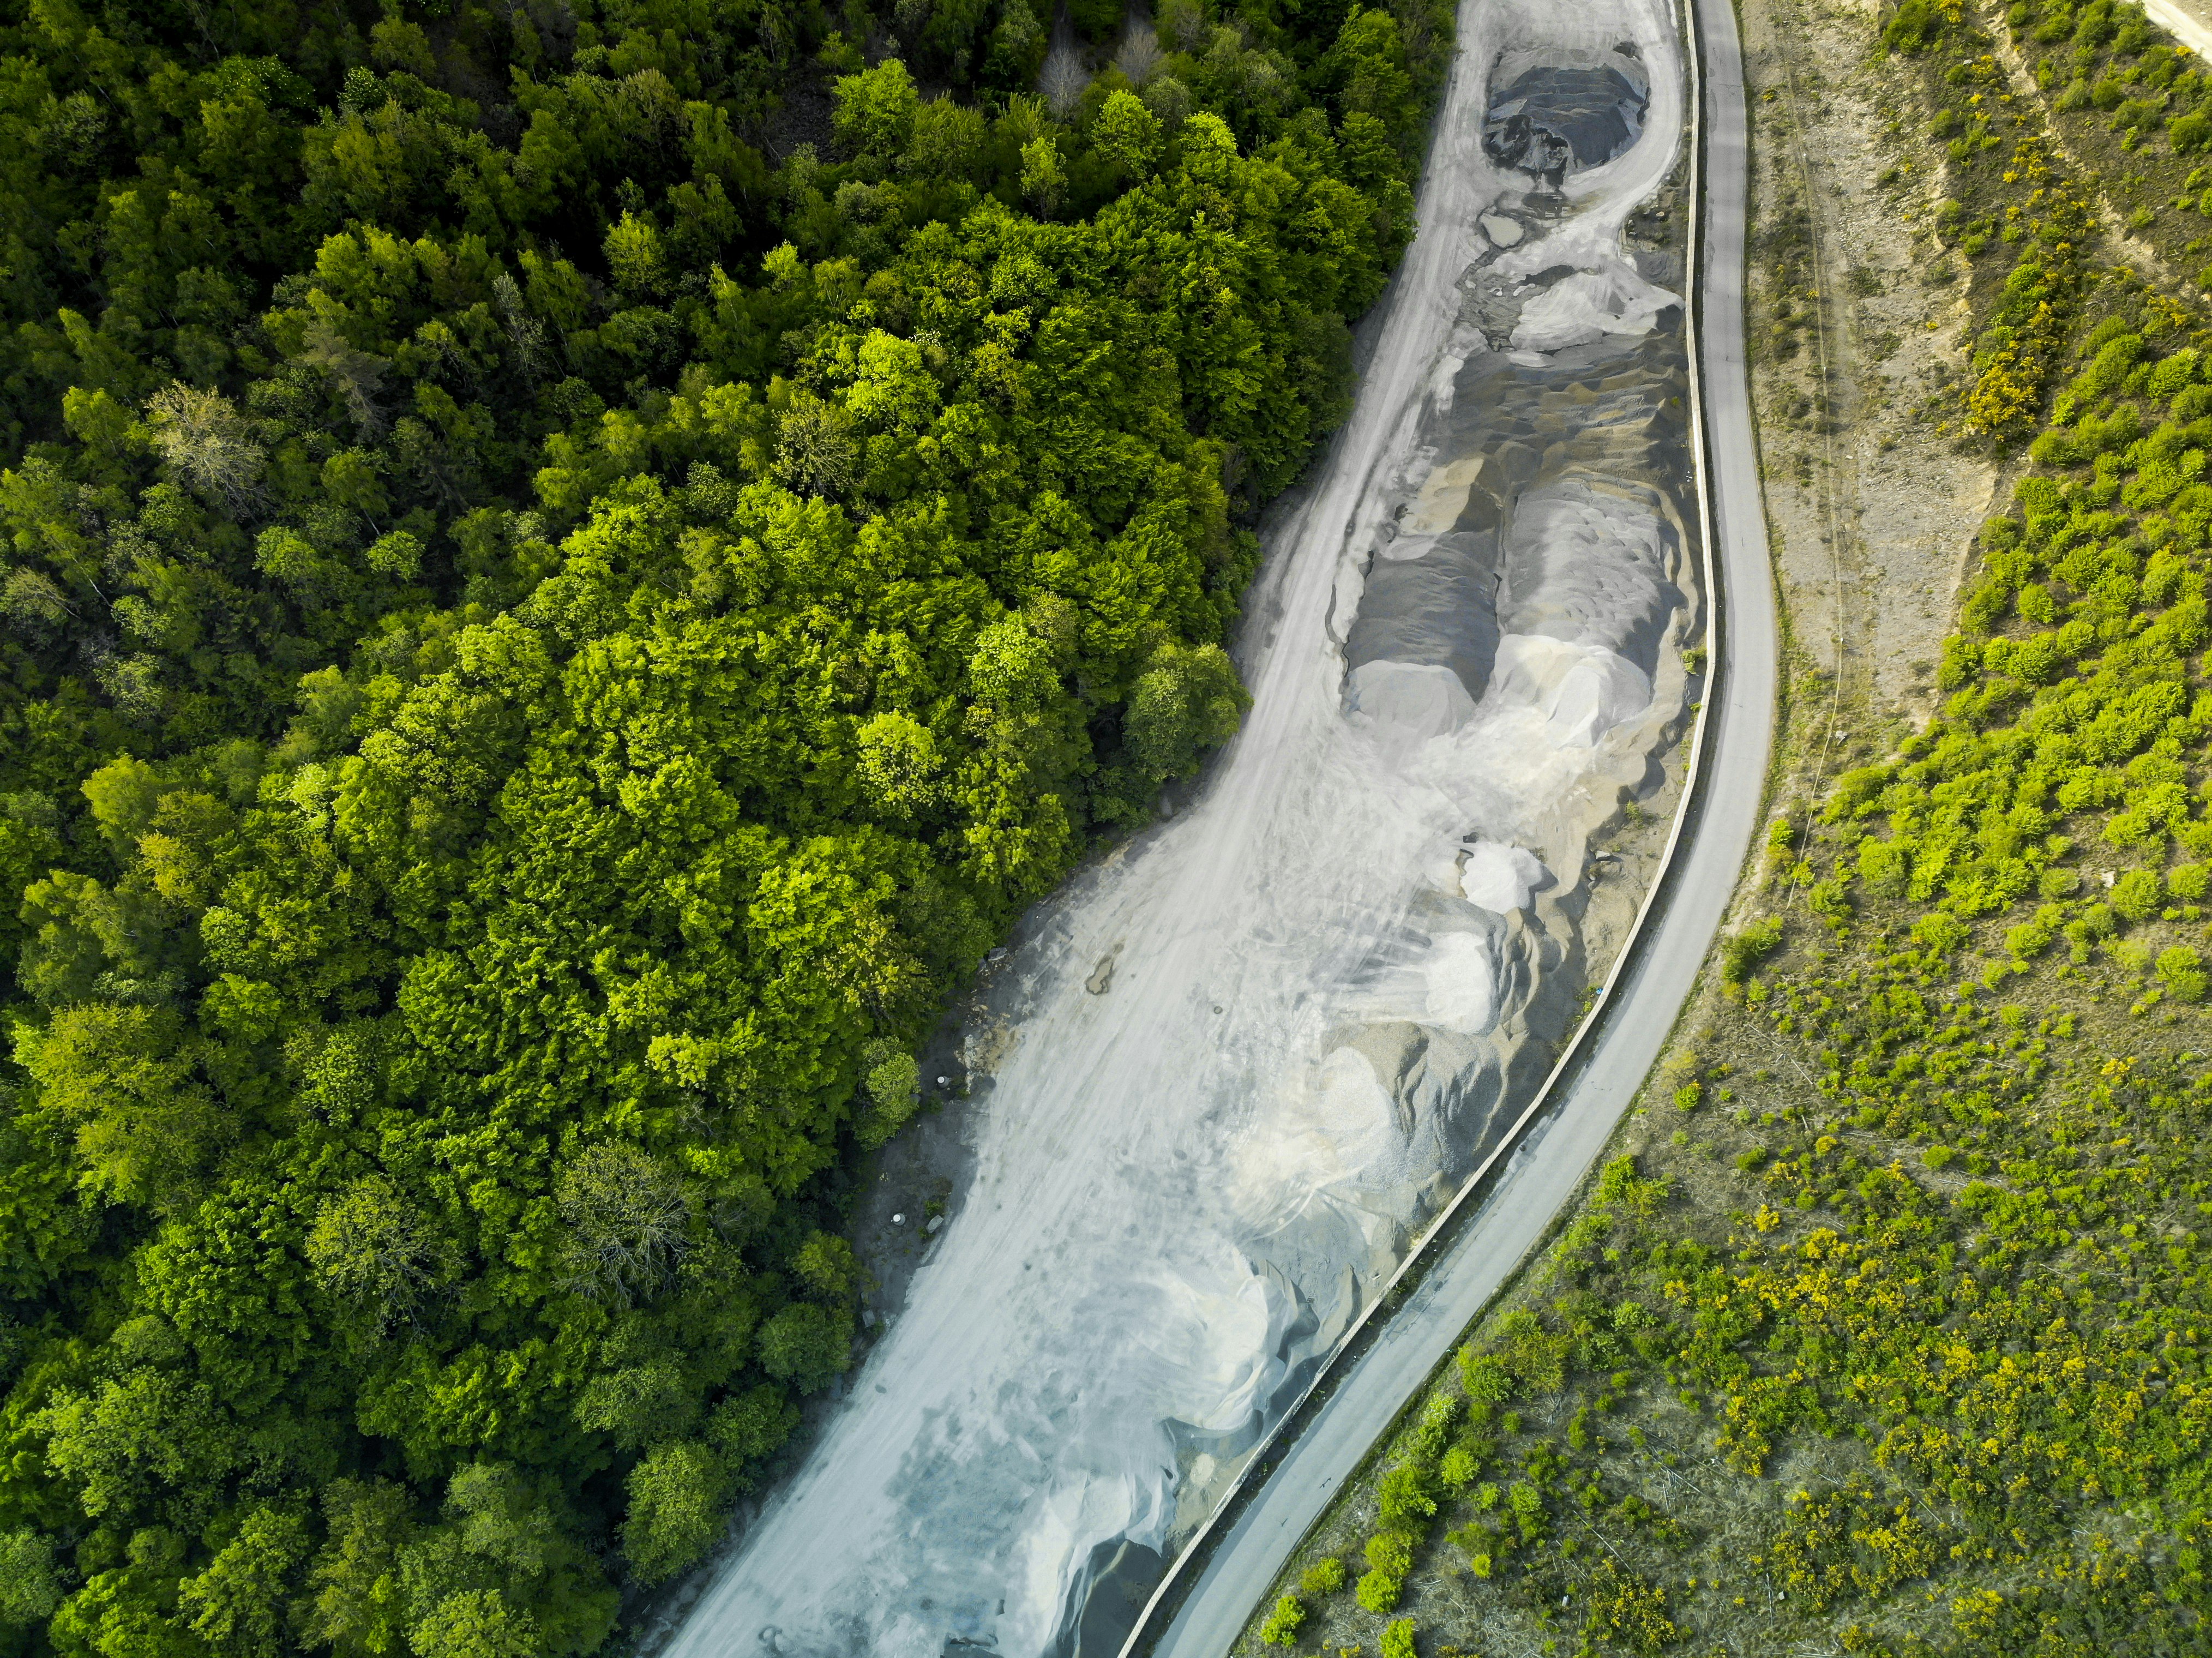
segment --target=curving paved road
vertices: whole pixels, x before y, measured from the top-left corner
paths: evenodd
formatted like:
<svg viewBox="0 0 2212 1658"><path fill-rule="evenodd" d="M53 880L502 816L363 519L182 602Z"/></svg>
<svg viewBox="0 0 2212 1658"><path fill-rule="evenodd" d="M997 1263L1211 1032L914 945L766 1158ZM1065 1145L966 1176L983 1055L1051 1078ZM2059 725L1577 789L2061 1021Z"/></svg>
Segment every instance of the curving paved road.
<svg viewBox="0 0 2212 1658"><path fill-rule="evenodd" d="M1187 1588L1174 1579L1124 1649L1162 1658L1222 1658L1295 1548L1403 1406L1571 1199L1662 1050L1725 912L1756 831L1771 746L1778 659L1773 591L1750 410L1743 327L1747 131L1741 53L1732 3L1693 3L1698 36L1705 179L1698 320L1712 521L1722 591L1717 625L1717 706L1708 718L1705 770L1662 892L1597 1033L1557 1102L1513 1152L1492 1186L1411 1294L1342 1370L1264 1480L1241 1503Z"/></svg>
<svg viewBox="0 0 2212 1658"><path fill-rule="evenodd" d="M2152 21L2161 27L2198 58L2212 61L2212 4L2206 0L2142 0L2143 9Z"/></svg>

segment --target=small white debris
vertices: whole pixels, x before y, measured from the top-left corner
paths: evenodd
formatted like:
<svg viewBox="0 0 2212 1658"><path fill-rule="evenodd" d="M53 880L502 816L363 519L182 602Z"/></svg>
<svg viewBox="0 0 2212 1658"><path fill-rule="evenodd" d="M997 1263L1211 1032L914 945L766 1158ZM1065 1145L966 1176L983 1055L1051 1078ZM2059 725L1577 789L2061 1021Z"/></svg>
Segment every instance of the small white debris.
<svg viewBox="0 0 2212 1658"><path fill-rule="evenodd" d="M902 1224L905 1218L903 1212L893 1214L891 1221L894 1225Z"/></svg>

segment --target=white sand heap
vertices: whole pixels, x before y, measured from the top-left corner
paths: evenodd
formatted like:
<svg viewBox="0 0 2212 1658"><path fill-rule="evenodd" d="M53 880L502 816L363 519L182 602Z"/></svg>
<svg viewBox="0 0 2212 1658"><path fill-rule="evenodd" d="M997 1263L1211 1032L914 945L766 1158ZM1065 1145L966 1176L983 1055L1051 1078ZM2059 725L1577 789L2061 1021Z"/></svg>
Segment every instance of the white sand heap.
<svg viewBox="0 0 2212 1658"><path fill-rule="evenodd" d="M1680 296L1647 282L1625 261L1595 270L1576 272L1554 283L1525 306L1511 342L1516 349L1547 353L1601 339L1609 335L1638 336L1650 332L1661 311L1682 304Z"/></svg>

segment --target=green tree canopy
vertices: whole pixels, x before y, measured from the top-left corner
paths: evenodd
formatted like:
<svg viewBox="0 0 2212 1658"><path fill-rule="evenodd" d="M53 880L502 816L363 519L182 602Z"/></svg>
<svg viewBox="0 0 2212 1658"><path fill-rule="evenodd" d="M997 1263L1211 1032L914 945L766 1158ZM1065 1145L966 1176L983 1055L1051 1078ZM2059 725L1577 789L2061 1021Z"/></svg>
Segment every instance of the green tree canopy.
<svg viewBox="0 0 2212 1658"><path fill-rule="evenodd" d="M925 1104L916 1054L947 999L1030 902L1233 732L1242 697L1223 650L1257 555L1256 509L1300 471L1345 407L1350 332L1410 235L1412 161L1449 16L1266 10L1163 15L1162 61L1138 88L1119 70L1039 94L1048 18L1027 0L825 12L702 8L693 1L107 9L46 0L0 15L0 878L11 1039L0 1111L0 1652L334 1652L353 1658L585 1654L608 1638L624 1580L659 1581L700 1558L734 1493L780 1466L799 1407L851 1364L860 1265L839 1233L852 1169ZM818 106L834 141L797 143Z"/></svg>

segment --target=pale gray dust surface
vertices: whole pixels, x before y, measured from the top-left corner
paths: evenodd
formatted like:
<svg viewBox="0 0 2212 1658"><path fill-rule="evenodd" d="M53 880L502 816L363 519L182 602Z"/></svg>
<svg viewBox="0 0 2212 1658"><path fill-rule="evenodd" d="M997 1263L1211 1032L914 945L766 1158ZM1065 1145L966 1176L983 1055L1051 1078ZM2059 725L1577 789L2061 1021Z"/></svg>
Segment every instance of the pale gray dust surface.
<svg viewBox="0 0 2212 1658"><path fill-rule="evenodd" d="M683 1657L939 1658L954 1650L1081 1658L1116 1649L1151 1583L1531 1094L1571 1021L1586 972L1581 930L1589 840L1678 758L1690 689L1682 653L1705 625L1686 447L1682 305L1623 251L1623 224L1679 162L1685 85L1674 17L1661 0L1466 0L1413 246L1392 289L1352 415L1312 492L1270 544L1269 636L1248 656L1255 707L1198 799L1031 917L969 1050L975 1172L895 1318L792 1482L770 1501L665 1649ZM1534 170L1498 162L1483 143L1500 62L1515 64L1517 115L1573 152ZM1584 70L1635 87L1607 115ZM1507 246L1482 218L1523 229Z"/></svg>
<svg viewBox="0 0 2212 1658"><path fill-rule="evenodd" d="M1717 565L1723 589L1716 708L1706 730L1705 772L1663 891L1580 1064L1407 1297L1344 1365L1273 1466L1191 1558L1135 1644L1151 1658L1224 1658L1304 1537L1340 1495L1413 1392L1424 1384L1567 1202L1659 1056L1730 900L1757 828L1772 732L1778 653L1774 599L1752 424L1742 321L1746 135L1741 65L1733 8L1709 0L1698 7L1705 131L1704 234L1699 342Z"/></svg>

